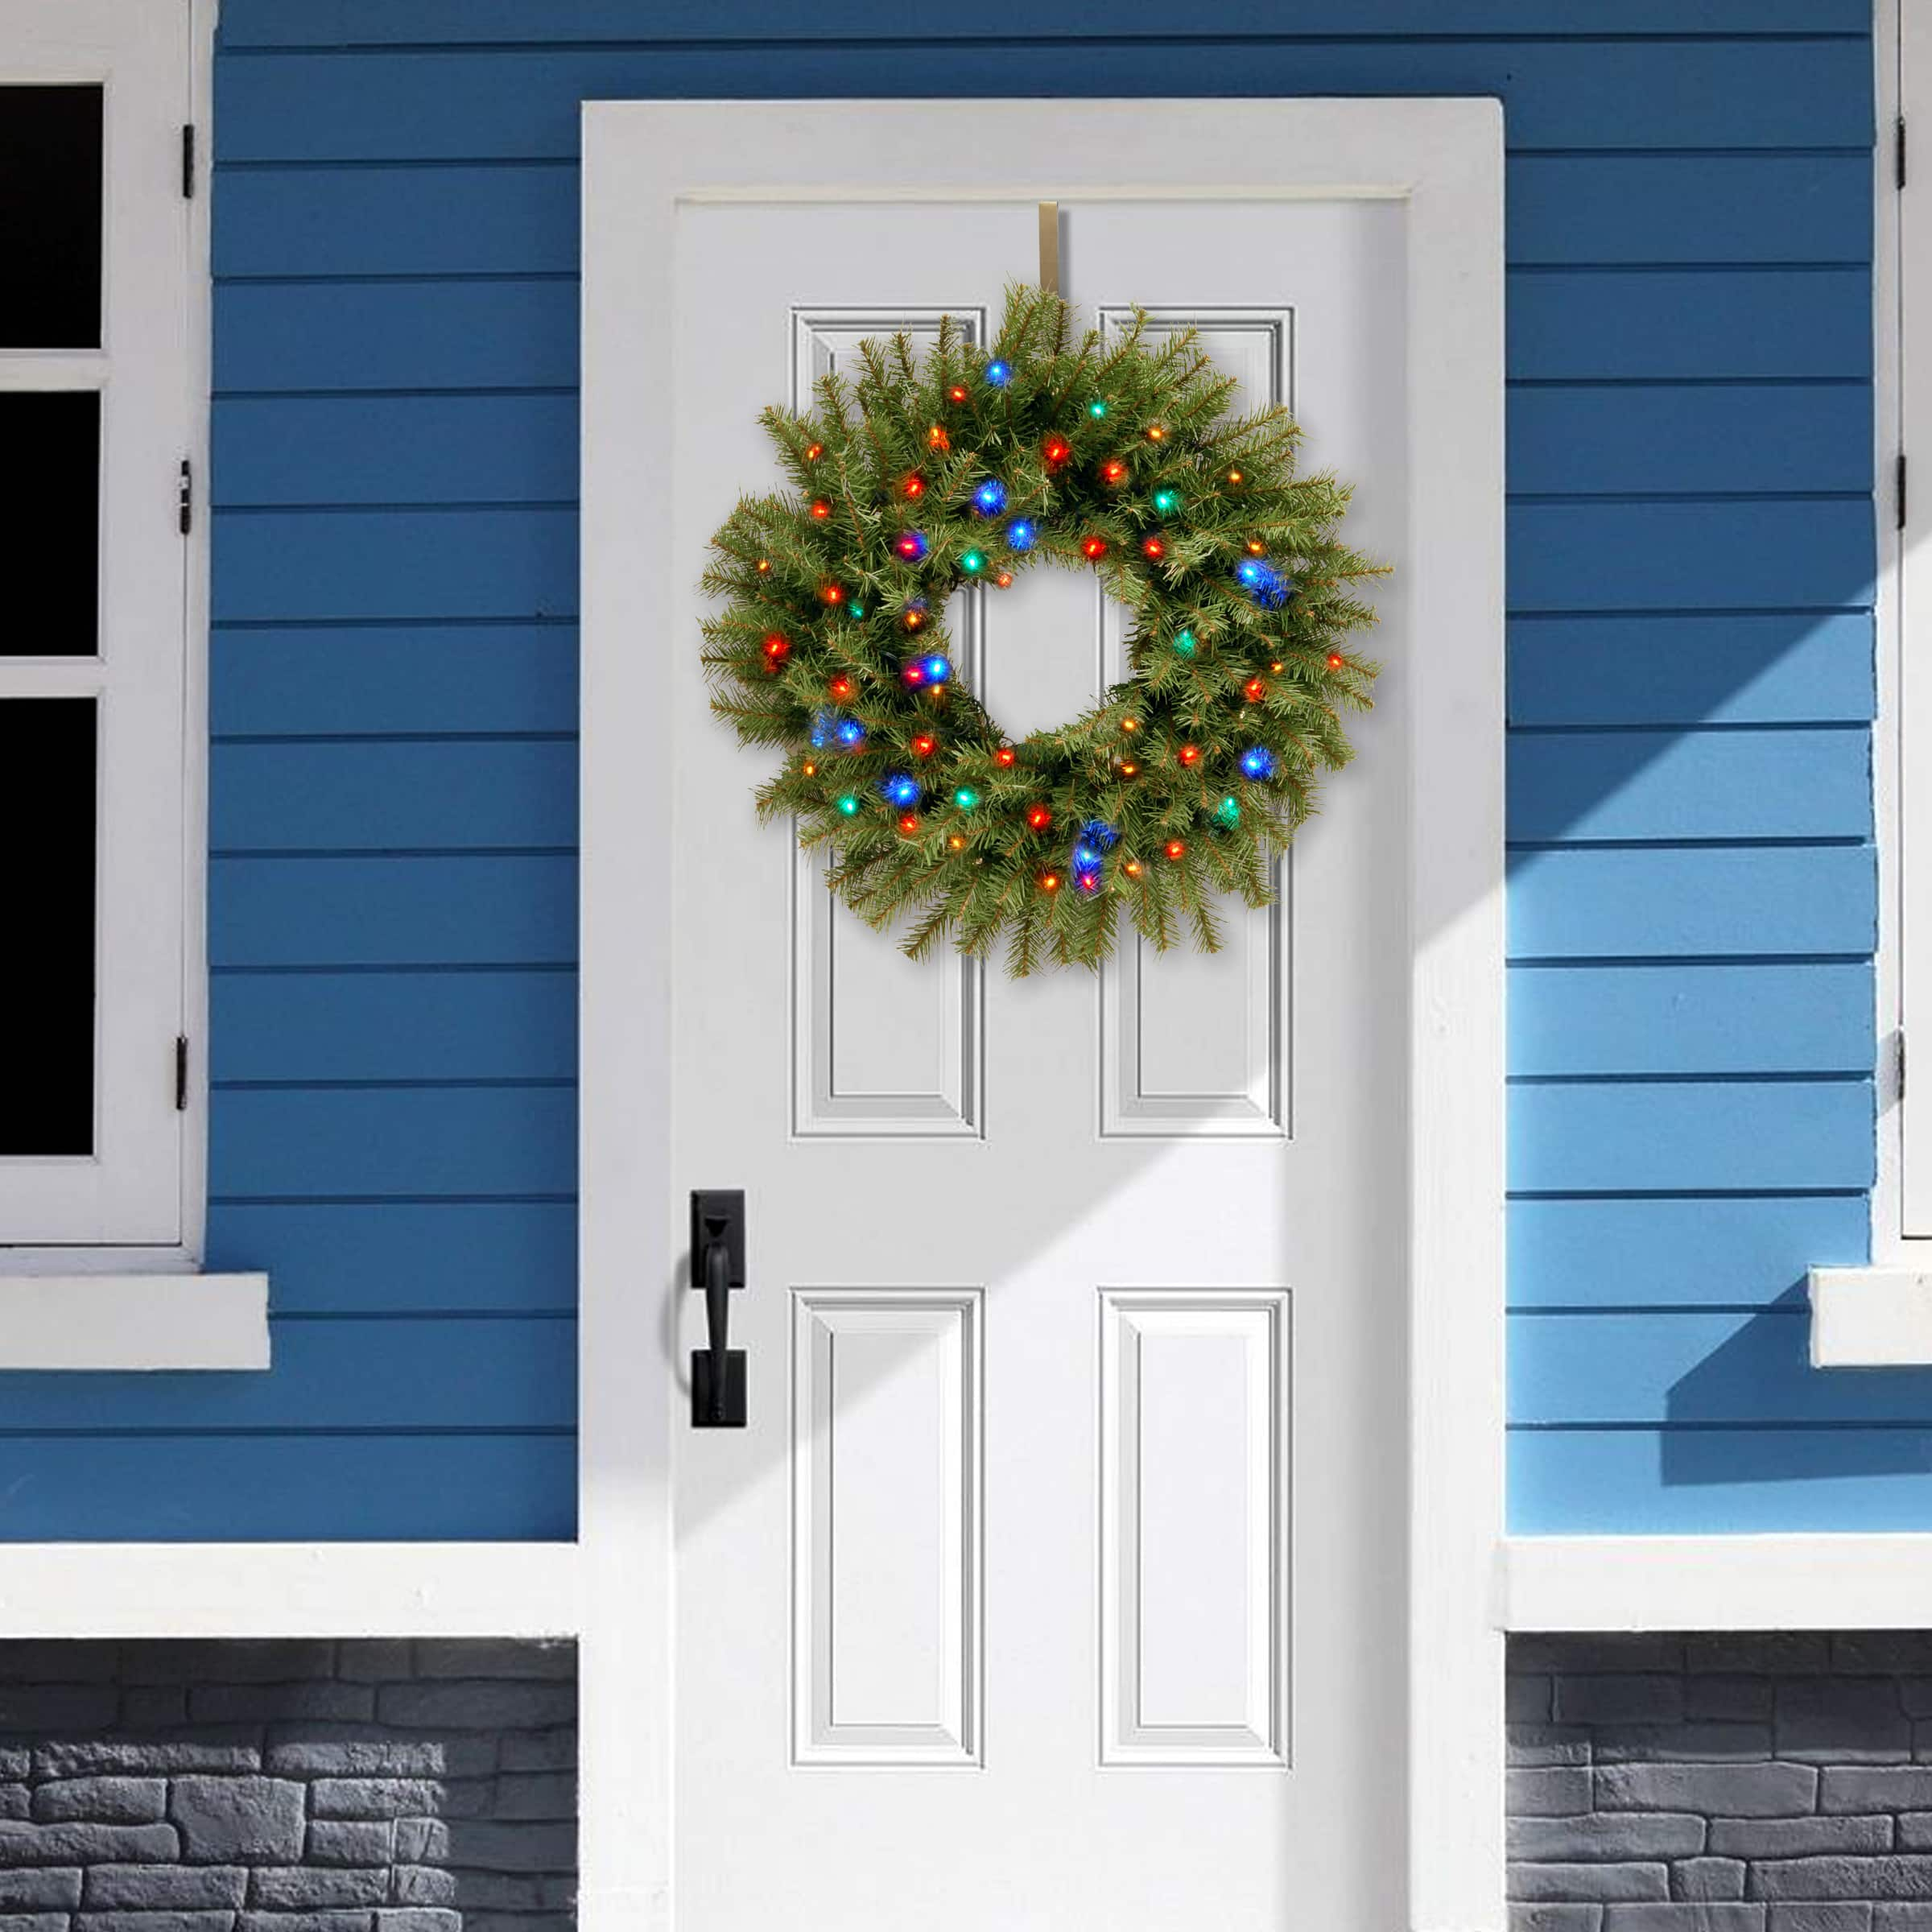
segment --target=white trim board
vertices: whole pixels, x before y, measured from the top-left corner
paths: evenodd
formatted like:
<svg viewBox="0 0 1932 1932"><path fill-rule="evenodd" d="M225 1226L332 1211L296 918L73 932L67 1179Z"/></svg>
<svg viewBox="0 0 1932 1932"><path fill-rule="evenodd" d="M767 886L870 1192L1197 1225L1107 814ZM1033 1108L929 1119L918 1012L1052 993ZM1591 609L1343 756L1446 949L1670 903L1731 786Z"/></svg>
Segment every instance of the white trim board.
<svg viewBox="0 0 1932 1932"><path fill-rule="evenodd" d="M0 1370L102 1371L215 1370L259 1371L270 1368L270 1344L267 1318L268 1276L255 1274L0 1276Z"/></svg>
<svg viewBox="0 0 1932 1932"><path fill-rule="evenodd" d="M1823 1369L1912 1366L1932 1363L1932 1273L1908 1269L1810 1269L1807 1280L1810 1314L1810 1356L1812 1367Z"/></svg>
<svg viewBox="0 0 1932 1932"><path fill-rule="evenodd" d="M1902 1629L1932 1629L1932 1534L1819 1534L1521 1538L1505 1545L1502 1582L1503 1622L1509 1631L1575 1633Z"/></svg>
<svg viewBox="0 0 1932 1932"><path fill-rule="evenodd" d="M1410 607L1429 624L1410 670L1409 1923L1427 1932L1499 1925L1504 1918L1502 1641L1493 1607L1503 1514L1502 141L1494 100L588 102L584 113L581 1333L584 1588L580 1921L585 1932L671 1923L672 1898L671 1377L664 1367L660 1296L679 1249L668 1182L669 852L638 825L671 822L664 710L653 654L669 629L667 573L657 566L677 508L655 438L663 392L675 380L676 211L682 202L747 199L955 200L956 155L973 155L972 192L1015 202L1023 223L1039 199L1224 197L1388 199L1406 206Z"/></svg>
<svg viewBox="0 0 1932 1932"><path fill-rule="evenodd" d="M291 1544L229 1543L0 1544L0 1638L467 1637L520 1638L574 1636L578 1620L576 1546L565 1543L379 1543Z"/></svg>

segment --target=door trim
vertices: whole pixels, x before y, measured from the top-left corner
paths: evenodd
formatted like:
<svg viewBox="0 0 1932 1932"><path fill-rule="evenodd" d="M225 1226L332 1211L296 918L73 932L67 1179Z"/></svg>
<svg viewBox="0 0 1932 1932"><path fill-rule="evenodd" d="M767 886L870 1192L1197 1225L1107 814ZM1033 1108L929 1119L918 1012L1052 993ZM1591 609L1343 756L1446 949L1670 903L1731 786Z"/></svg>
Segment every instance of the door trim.
<svg viewBox="0 0 1932 1932"><path fill-rule="evenodd" d="M581 1262L581 1922L585 1932L671 1926L673 1920L671 1377L655 1275L678 1249L669 1177L669 725L649 639L668 635L671 586L663 564L676 510L663 441L665 395L675 379L675 212L679 202L961 198L950 157L971 154L977 198L1400 200L1406 204L1409 551L1402 587L1425 635L1410 665L1409 1922L1414 1932L1474 1932L1503 1923L1503 122L1495 100L588 102L584 110ZM1133 156L1158 155L1158 178L1136 180Z"/></svg>

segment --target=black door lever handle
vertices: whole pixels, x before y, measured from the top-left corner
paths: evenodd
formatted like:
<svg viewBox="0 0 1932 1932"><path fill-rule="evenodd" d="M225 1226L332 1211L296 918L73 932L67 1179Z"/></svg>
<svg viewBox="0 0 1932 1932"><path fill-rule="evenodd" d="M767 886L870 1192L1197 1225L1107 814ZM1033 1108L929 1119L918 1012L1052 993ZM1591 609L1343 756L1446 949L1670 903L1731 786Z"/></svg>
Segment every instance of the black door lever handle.
<svg viewBox="0 0 1932 1932"><path fill-rule="evenodd" d="M707 1421L710 1426L724 1426L728 1392L729 1282L730 1256L728 1245L721 1229L714 1233L708 1230L704 1259L704 1293L709 1344L708 1352L709 1396Z"/></svg>
<svg viewBox="0 0 1932 1932"><path fill-rule="evenodd" d="M694 1290L701 1286L705 1295L708 1347L691 1352L692 1426L699 1429L742 1427L747 1423L745 1352L729 1348L729 1298L732 1290L744 1288L745 1279L745 1197L741 1190L694 1190L691 1198L691 1284Z"/></svg>

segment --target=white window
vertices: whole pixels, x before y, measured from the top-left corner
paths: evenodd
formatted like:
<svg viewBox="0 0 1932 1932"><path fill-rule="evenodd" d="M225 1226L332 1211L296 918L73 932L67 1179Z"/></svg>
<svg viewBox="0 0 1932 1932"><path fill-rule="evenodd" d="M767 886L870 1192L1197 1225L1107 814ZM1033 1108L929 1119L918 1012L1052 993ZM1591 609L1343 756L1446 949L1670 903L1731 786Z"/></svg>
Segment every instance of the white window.
<svg viewBox="0 0 1932 1932"><path fill-rule="evenodd" d="M200 1236L203 1129L192 1055L202 1031L204 509L188 493L202 468L207 394L205 187L189 174L196 97L206 73L204 22L184 0L6 0L0 23L0 551L7 557L7 606L0 631L0 1274L43 1251L89 1265L79 1251L112 1249L120 1262L192 1263Z"/></svg>

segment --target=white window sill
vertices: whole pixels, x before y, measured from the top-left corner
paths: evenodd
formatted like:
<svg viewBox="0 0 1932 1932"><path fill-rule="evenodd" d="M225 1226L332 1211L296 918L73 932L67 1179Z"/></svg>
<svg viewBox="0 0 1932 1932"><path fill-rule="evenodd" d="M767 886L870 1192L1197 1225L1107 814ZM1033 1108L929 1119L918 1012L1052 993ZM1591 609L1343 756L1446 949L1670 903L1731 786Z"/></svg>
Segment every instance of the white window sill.
<svg viewBox="0 0 1932 1932"><path fill-rule="evenodd" d="M0 1275L0 1370L93 1371L262 1371L270 1368L266 1274L131 1274Z"/></svg>
<svg viewBox="0 0 1932 1932"><path fill-rule="evenodd" d="M1903 1268L1814 1268L1807 1277L1811 1311L1810 1360L1816 1368L1881 1368L1932 1364L1932 1272Z"/></svg>

